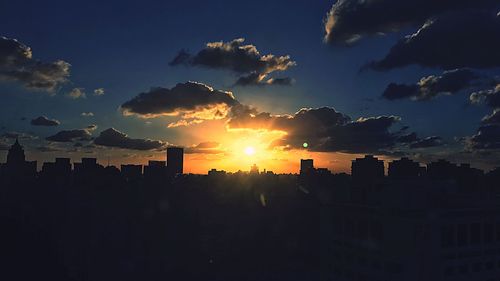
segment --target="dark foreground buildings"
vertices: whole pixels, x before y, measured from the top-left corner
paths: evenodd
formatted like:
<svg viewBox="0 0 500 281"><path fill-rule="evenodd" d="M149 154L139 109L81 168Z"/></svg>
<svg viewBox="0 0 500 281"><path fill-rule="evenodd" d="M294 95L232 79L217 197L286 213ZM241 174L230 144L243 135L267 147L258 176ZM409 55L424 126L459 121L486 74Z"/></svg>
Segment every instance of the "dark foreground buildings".
<svg viewBox="0 0 500 281"><path fill-rule="evenodd" d="M8 153L7 163L0 166L0 250L0 279L5 280L168 280L402 280L500 280L500 169L484 173L465 164L456 165L442 159L425 166L406 158L389 162L386 176L383 161L369 155L352 161L352 174L334 174L323 168L315 168L312 159L302 160L300 175L283 175L259 171L256 165L252 172L227 173L213 169L206 175L182 175L183 151L178 149L168 150L167 161L151 161L146 165L122 165L120 169L99 165L96 158L85 158L73 165L68 158L56 158L54 162L44 163L41 171L36 172L36 163L26 161L21 145L17 141Z"/></svg>
<svg viewBox="0 0 500 281"><path fill-rule="evenodd" d="M182 147L168 147L167 150L167 166L169 173L174 174L182 174L183 172L183 157L184 151Z"/></svg>

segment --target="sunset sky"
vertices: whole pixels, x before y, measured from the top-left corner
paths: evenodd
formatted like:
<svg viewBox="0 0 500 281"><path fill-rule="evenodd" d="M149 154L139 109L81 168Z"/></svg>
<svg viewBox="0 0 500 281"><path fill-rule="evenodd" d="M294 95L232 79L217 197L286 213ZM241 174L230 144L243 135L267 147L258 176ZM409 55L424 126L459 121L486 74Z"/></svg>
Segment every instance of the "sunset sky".
<svg viewBox="0 0 500 281"><path fill-rule="evenodd" d="M488 170L500 164L500 3L496 0L452 0L434 1L428 0L250 1L218 0L214 1L171 0L167 1L41 1L2 1L0 23L0 162L5 162L7 150L17 137L25 148L28 160L51 161L56 157L71 157L74 162L83 157L98 157L100 164L146 164L148 160L164 160L166 146L185 146L185 172L204 173L213 168L231 171L248 170L252 164L277 172L298 172L300 158L314 158L316 166L329 168L336 172L350 171L351 160L363 154L375 154L387 160L407 156L423 163L442 158Z"/></svg>

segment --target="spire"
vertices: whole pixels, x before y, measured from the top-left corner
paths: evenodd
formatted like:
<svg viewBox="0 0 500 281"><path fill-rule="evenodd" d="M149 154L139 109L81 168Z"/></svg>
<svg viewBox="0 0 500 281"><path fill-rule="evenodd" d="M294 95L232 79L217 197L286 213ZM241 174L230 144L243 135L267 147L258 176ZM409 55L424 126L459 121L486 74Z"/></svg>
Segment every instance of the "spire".
<svg viewBox="0 0 500 281"><path fill-rule="evenodd" d="M23 148L20 144L18 139L17 137L15 142L11 147L7 155L7 164L24 163L25 161L25 156Z"/></svg>
<svg viewBox="0 0 500 281"><path fill-rule="evenodd" d="M17 136L15 142L11 147L11 149L18 150L22 150L22 147L19 142L19 141Z"/></svg>

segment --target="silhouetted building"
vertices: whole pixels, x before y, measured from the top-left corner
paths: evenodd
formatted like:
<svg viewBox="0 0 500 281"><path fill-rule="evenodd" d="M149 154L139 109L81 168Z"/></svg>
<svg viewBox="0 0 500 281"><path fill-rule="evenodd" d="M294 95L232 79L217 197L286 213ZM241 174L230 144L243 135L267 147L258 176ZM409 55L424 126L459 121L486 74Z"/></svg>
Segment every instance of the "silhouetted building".
<svg viewBox="0 0 500 281"><path fill-rule="evenodd" d="M327 168L317 168L315 169L314 170L315 174L318 175L332 175L332 172Z"/></svg>
<svg viewBox="0 0 500 281"><path fill-rule="evenodd" d="M250 173L253 174L259 174L259 169L257 165L255 164L253 164L250 169Z"/></svg>
<svg viewBox="0 0 500 281"><path fill-rule="evenodd" d="M97 158L86 158L82 158L80 163L74 163L74 168L75 182L80 184L93 183L97 182L99 179L99 175L104 168L102 165L97 164Z"/></svg>
<svg viewBox="0 0 500 281"><path fill-rule="evenodd" d="M11 147L8 152L7 157L7 161L2 167L2 173L4 177L7 177L14 181L18 180L23 181L34 179L36 175L37 163L36 161L25 161L25 155L24 150L17 138L15 142Z"/></svg>
<svg viewBox="0 0 500 281"><path fill-rule="evenodd" d="M214 176L222 176L226 175L226 171L222 170L219 171L214 168L209 171L208 170L208 175L213 177Z"/></svg>
<svg viewBox="0 0 500 281"><path fill-rule="evenodd" d="M121 174L123 178L127 181L136 181L141 179L142 175L143 169L142 165L137 165L129 164L127 165L121 165Z"/></svg>
<svg viewBox="0 0 500 281"><path fill-rule="evenodd" d="M481 179L485 176L483 171L475 168L470 167L470 164L461 164L457 168L456 172L455 179L461 190L467 190L472 191L478 189L482 183Z"/></svg>
<svg viewBox="0 0 500 281"><path fill-rule="evenodd" d="M352 161L351 173L353 180L367 182L375 180L380 180L384 178L384 161L380 160L372 155L367 155L363 158L358 158Z"/></svg>
<svg viewBox="0 0 500 281"><path fill-rule="evenodd" d="M45 182L49 181L55 184L65 184L69 183L71 176L72 167L71 165L70 158L56 158L54 162L44 162L42 166L41 175Z"/></svg>
<svg viewBox="0 0 500 281"><path fill-rule="evenodd" d="M167 167L169 174L174 175L183 173L183 161L184 149L181 147L168 147L167 150Z"/></svg>
<svg viewBox="0 0 500 281"><path fill-rule="evenodd" d="M421 174L422 168L419 163L411 160L406 157L404 157L399 160L395 160L389 163L388 170L388 177L392 179L405 180L409 180L418 178Z"/></svg>
<svg viewBox="0 0 500 281"><path fill-rule="evenodd" d="M60 173L62 175L69 175L71 172L71 165L70 158L56 158L55 161L55 166L59 174Z"/></svg>
<svg viewBox="0 0 500 281"><path fill-rule="evenodd" d="M8 152L7 157L7 163L6 161L7 166L8 166L15 167L13 166L19 167L24 165L26 161L25 160L25 155L23 147L19 144L18 139L16 139L15 143L11 146Z"/></svg>
<svg viewBox="0 0 500 281"><path fill-rule="evenodd" d="M427 166L427 175L430 179L435 180L448 180L455 179L458 169L458 167L454 164L450 162L443 159L439 159L438 161L429 163Z"/></svg>
<svg viewBox="0 0 500 281"><path fill-rule="evenodd" d="M309 174L313 172L314 170L314 166L313 159L301 159L300 168L300 174L303 175Z"/></svg>
<svg viewBox="0 0 500 281"><path fill-rule="evenodd" d="M161 181L165 180L167 177L167 168L166 163L167 162L163 161L149 160L148 165L144 167L144 175L145 179L152 181L156 181L158 184L160 180Z"/></svg>

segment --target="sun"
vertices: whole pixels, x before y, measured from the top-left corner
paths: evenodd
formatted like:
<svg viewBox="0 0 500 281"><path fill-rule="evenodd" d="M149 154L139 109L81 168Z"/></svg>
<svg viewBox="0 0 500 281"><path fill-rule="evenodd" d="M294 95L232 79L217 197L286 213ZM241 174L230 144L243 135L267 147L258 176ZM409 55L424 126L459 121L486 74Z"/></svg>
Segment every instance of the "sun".
<svg viewBox="0 0 500 281"><path fill-rule="evenodd" d="M254 147L250 146L249 146L244 149L244 153L249 156L251 156L255 154L255 152L256 152Z"/></svg>

